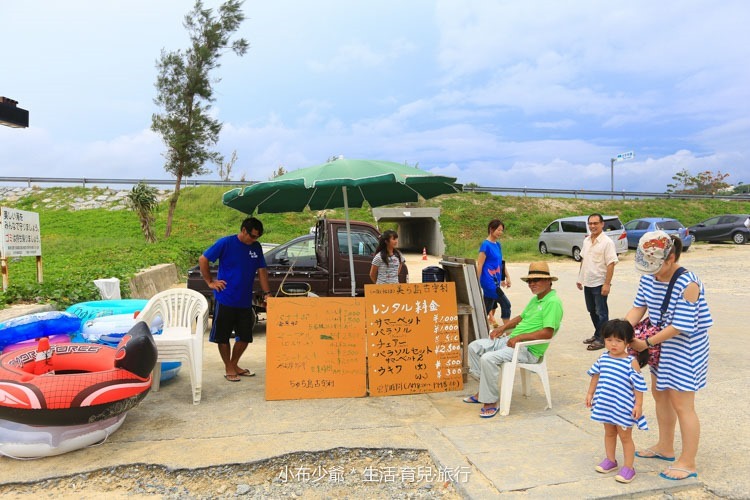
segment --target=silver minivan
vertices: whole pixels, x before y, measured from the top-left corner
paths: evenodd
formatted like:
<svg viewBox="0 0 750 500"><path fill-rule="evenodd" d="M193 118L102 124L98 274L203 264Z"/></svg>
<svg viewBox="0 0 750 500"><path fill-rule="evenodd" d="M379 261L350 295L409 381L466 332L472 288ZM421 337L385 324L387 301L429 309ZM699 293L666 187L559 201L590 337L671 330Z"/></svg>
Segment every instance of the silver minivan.
<svg viewBox="0 0 750 500"><path fill-rule="evenodd" d="M557 219L551 223L541 232L538 242L539 251L543 254L551 254L570 255L577 261L581 261L581 250L585 236L589 233L588 226L588 216L574 216ZM604 215L604 227L603 232L613 240L618 254L627 252L628 248L627 235L622 223L618 216Z"/></svg>

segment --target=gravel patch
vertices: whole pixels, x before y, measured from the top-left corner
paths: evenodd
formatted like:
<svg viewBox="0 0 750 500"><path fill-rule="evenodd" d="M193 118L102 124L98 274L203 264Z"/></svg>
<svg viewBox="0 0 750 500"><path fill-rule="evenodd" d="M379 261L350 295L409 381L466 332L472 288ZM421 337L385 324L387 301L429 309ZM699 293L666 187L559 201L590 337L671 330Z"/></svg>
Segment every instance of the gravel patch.
<svg viewBox="0 0 750 500"><path fill-rule="evenodd" d="M127 498L204 499L227 498L265 499L269 498L342 499L382 498L401 499L462 499L456 488L457 483L468 481L469 470L444 470L435 464L428 452L420 450L370 449L337 449L323 452L311 453L294 453L251 464L231 464L198 469L171 470L159 465L137 464L101 469L92 472L28 483L11 483L0 486L0 497L8 499L33 497L37 498L106 499Z"/></svg>

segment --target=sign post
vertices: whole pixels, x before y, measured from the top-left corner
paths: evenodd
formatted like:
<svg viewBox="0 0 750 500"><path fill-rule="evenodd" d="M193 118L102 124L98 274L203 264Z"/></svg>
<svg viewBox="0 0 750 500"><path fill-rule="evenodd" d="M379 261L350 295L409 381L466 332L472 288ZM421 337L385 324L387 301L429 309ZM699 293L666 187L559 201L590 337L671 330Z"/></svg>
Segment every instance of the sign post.
<svg viewBox="0 0 750 500"><path fill-rule="evenodd" d="M8 257L36 256L37 266L37 281L42 284L41 238L40 234L39 213L31 212L4 207L0 207L0 237L1 241L0 248L0 266L2 270L2 281L3 291L7 290L9 284Z"/></svg>
<svg viewBox="0 0 750 500"><path fill-rule="evenodd" d="M632 159L634 158L634 151L629 151L627 152L618 154L617 156L611 159L611 198L614 199L614 163L617 161L622 161Z"/></svg>

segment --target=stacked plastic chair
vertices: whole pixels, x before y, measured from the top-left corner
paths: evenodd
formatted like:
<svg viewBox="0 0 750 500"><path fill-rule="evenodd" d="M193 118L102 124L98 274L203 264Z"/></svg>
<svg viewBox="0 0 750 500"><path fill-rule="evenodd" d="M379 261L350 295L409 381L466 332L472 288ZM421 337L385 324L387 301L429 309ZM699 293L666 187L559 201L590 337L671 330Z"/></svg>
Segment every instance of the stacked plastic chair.
<svg viewBox="0 0 750 500"><path fill-rule="evenodd" d="M158 350L157 363L154 369L152 388L156 393L159 389L162 361L182 361L190 374L193 404L199 404L201 399L203 346L203 337L208 325L208 303L204 296L198 292L184 288L176 288L157 293L151 298L138 317L150 326L158 315L163 321L163 331L153 336Z"/></svg>

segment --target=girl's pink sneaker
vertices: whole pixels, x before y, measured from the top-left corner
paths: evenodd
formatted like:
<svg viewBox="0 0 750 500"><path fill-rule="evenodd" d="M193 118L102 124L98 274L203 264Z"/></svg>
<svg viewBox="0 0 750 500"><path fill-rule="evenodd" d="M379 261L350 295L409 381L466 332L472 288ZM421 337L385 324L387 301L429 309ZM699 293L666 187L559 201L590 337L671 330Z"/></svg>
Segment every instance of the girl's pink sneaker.
<svg viewBox="0 0 750 500"><path fill-rule="evenodd" d="M615 477L616 481L623 483L630 483L634 478L636 474L635 470L626 466L623 466Z"/></svg>

